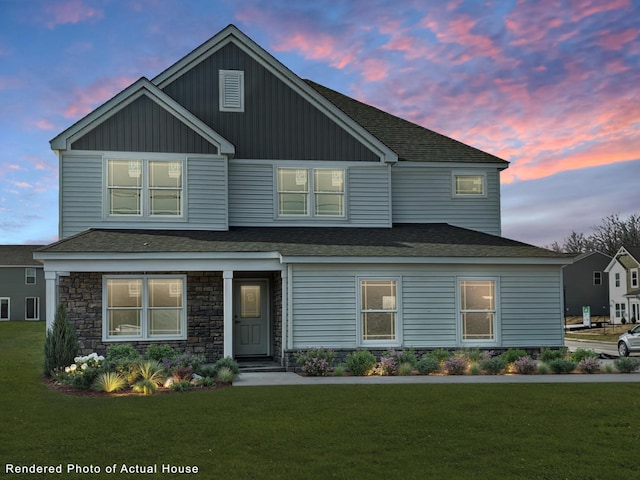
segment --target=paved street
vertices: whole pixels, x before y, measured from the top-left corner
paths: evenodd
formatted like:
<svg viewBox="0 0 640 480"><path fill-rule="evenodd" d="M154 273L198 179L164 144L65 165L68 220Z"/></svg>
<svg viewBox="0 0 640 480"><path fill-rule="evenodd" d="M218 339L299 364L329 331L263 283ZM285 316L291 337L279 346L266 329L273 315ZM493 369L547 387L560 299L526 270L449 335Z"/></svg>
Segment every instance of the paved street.
<svg viewBox="0 0 640 480"><path fill-rule="evenodd" d="M606 342L585 340L569 339L565 339L565 344L571 352L578 348L591 349L605 356L617 358L619 356L617 350L617 345L612 342Z"/></svg>

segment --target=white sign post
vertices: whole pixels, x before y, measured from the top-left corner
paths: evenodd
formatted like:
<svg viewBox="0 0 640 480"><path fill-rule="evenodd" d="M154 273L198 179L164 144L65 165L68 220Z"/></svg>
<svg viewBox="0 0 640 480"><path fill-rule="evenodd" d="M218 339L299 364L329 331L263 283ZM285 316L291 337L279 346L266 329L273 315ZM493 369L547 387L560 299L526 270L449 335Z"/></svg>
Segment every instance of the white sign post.
<svg viewBox="0 0 640 480"><path fill-rule="evenodd" d="M586 327L591 328L590 307L591 306L584 306L582 307L583 313L583 325Z"/></svg>

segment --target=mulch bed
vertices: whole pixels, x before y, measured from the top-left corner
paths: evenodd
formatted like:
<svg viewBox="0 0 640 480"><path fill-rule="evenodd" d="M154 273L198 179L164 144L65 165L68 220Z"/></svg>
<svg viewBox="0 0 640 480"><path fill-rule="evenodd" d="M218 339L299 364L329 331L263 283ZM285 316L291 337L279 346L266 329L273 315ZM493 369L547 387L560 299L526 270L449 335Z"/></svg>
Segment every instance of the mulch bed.
<svg viewBox="0 0 640 480"><path fill-rule="evenodd" d="M81 389L77 389L69 385L56 384L55 380L46 377L42 380L47 387L67 395L87 397L104 397L149 396L167 394L177 394L194 392L219 390L231 387L233 384L219 384L212 386L194 387L193 389L185 391L176 391L169 388L159 387L156 393L150 395L134 392L130 389L126 389L121 391L112 393L96 391L90 389L86 390Z"/></svg>

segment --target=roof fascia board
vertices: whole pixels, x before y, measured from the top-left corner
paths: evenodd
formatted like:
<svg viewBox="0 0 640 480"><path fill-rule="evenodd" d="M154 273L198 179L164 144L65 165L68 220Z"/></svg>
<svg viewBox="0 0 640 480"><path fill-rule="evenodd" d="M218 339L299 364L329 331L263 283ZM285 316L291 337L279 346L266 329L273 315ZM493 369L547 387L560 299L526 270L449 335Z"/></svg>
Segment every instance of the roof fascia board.
<svg viewBox="0 0 640 480"><path fill-rule="evenodd" d="M235 152L235 146L223 137L145 78L141 78L130 86L99 107L50 141L52 150L69 150L73 142L101 123L126 107L142 96L146 96L168 112L180 120L208 141L217 146L220 154L233 156Z"/></svg>
<svg viewBox="0 0 640 480"><path fill-rule="evenodd" d="M508 164L488 163L449 162L443 161L440 162L436 161L419 161L403 160L394 165L394 168L412 168L416 167L423 168L443 168L444 165L448 168L471 170L480 169L499 170L501 171L506 169L510 166Z"/></svg>
<svg viewBox="0 0 640 480"><path fill-rule="evenodd" d="M445 264L492 265L567 265L572 263L572 258L551 258L529 257L522 258L506 257L317 257L295 256L282 256L282 263L296 263L319 264L333 263L340 264L399 264L404 263L425 265L428 264Z"/></svg>
<svg viewBox="0 0 640 480"><path fill-rule="evenodd" d="M172 66L152 79L153 83L161 89L223 47L232 42L241 47L244 51L265 68L279 78L292 89L305 98L313 105L359 140L378 155L384 163L394 163L398 161L397 154L382 142L303 81L293 72L245 34L232 24L219 33L184 57Z"/></svg>

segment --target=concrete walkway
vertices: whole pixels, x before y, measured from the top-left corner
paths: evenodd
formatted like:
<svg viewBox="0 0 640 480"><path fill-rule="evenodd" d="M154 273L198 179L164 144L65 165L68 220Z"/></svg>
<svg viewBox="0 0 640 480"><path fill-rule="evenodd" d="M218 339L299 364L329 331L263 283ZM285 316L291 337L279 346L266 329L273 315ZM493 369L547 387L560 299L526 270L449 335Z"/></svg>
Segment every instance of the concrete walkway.
<svg viewBox="0 0 640 480"><path fill-rule="evenodd" d="M352 376L332 377L306 377L290 372L279 372L259 373L247 372L240 375L233 383L234 387L267 386L296 385L351 385L396 384L503 384L526 383L583 383L640 382L640 373L624 374L559 374L537 375L469 375L459 376L437 375L403 376L378 376L360 377ZM610 361L604 360L603 365Z"/></svg>

